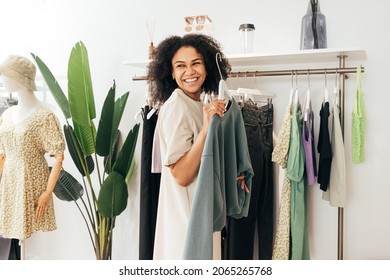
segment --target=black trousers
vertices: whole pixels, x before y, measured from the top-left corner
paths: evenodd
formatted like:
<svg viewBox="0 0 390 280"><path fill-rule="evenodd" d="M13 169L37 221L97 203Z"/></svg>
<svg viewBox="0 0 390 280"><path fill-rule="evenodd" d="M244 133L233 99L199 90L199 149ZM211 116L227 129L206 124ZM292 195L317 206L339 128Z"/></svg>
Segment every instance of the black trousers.
<svg viewBox="0 0 390 280"><path fill-rule="evenodd" d="M157 115L155 114L149 119L146 117L150 110L149 106L145 106L143 114L143 128L141 154L140 195L140 216L139 239L139 260L153 260L153 255L154 243L158 201L160 186L161 173L151 173L153 141L155 129L157 121Z"/></svg>
<svg viewBox="0 0 390 280"><path fill-rule="evenodd" d="M227 222L225 247L226 253L226 259L237 260L252 260L253 256L256 224L258 232L258 243L259 259L266 260L272 259L273 236L273 208L274 194L273 167L271 159L273 146L272 136L273 126L273 105L269 104L265 106L259 107L252 103L245 103L242 109L242 112L245 125L252 167L255 174L252 181L251 199L248 216L240 219L236 219L229 217Z"/></svg>

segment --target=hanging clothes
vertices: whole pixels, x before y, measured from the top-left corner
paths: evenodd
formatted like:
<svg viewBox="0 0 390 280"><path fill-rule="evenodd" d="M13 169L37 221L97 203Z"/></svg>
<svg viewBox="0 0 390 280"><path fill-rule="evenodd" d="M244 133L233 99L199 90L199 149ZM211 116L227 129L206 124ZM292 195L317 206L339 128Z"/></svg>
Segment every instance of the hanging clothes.
<svg viewBox="0 0 390 280"><path fill-rule="evenodd" d="M336 207L346 207L346 196L347 190L346 175L346 171L345 154L343 136L340 121L340 110L337 104L333 104L332 133L332 142L331 140L332 152L331 175L328 190L322 194L322 199L329 201L330 205Z"/></svg>
<svg viewBox="0 0 390 280"><path fill-rule="evenodd" d="M361 85L361 65L357 69L357 74L355 102L352 113L352 163L360 163L364 162L365 158L365 145L366 139L365 141L366 134L366 113L365 108L364 97Z"/></svg>
<svg viewBox="0 0 390 280"><path fill-rule="evenodd" d="M286 168L287 166L288 152L290 137L291 124L292 112L292 108L291 103L289 103L285 112L282 125L278 139L278 140L272 153L272 161L278 163L282 168Z"/></svg>
<svg viewBox="0 0 390 280"><path fill-rule="evenodd" d="M289 145L291 129L292 105L290 101L285 112L282 125L276 145L272 153L272 161L278 163L282 169L280 169L284 174L282 193L280 201L278 223L276 230L275 239L272 256L272 260L288 260L290 253L290 206L291 186L291 182L286 175L285 168L286 170L288 159ZM291 89L291 98L295 89Z"/></svg>
<svg viewBox="0 0 390 280"><path fill-rule="evenodd" d="M308 89L307 95L304 107L303 117L302 134L302 140L305 156L305 168L306 166L305 172L307 180L307 185L311 185L315 184L316 180L317 172L316 159L314 139L314 114L312 110L310 95L310 89Z"/></svg>
<svg viewBox="0 0 390 280"><path fill-rule="evenodd" d="M143 128L141 152L140 196L140 204L139 249L139 260L153 260L153 254L156 222L157 216L157 212L161 173L152 173L152 168L153 152L155 131L157 120L157 114L155 114L148 119L147 115L150 111L150 106L146 105L143 109Z"/></svg>
<svg viewBox="0 0 390 280"><path fill-rule="evenodd" d="M319 158L318 173L317 181L320 185L320 190L327 191L328 186L330 178L330 172L332 157L332 152L330 140L329 127L329 114L330 116L329 102L322 102L320 113L320 124L319 137L317 146L317 150L319 154Z"/></svg>
<svg viewBox="0 0 390 280"><path fill-rule="evenodd" d="M255 229L257 224L258 236L257 241L258 245L259 259L264 260L270 260L272 256L273 232L273 208L274 194L273 171L271 159L273 144L272 140L273 122L273 107L272 103L259 107L253 101L249 100L244 102L241 111L243 116L248 144L249 153L254 174L248 216L238 219L228 217L227 230L227 259L234 260L253 260Z"/></svg>
<svg viewBox="0 0 390 280"><path fill-rule="evenodd" d="M272 256L272 260L290 260L290 248L291 242L290 238L291 218L291 211L290 207L291 203L291 181L285 176L283 180L283 185L281 198L280 202L278 223L276 232L275 239Z"/></svg>
<svg viewBox="0 0 390 280"><path fill-rule="evenodd" d="M157 126L156 126L154 135L153 136L152 158L151 169L151 173L161 173L162 171L162 165L161 152L159 136L157 129Z"/></svg>
<svg viewBox="0 0 390 280"><path fill-rule="evenodd" d="M243 119L239 106L235 100L231 98L230 105L225 113L224 117L215 116L211 119L203 151L187 232L183 259L192 260L208 260L213 258L213 232L221 231L226 224L226 217L231 216L235 218L242 218L248 215L252 184L252 180L254 173L251 165Z"/></svg>
<svg viewBox="0 0 390 280"><path fill-rule="evenodd" d="M297 102L293 104L293 110L291 128L289 151L287 166L287 176L291 181L291 214L290 212L291 220L291 259L296 260L305 260L310 259L307 223L307 195L305 178L304 174L305 164L304 154L301 137L302 125L302 113L300 104Z"/></svg>

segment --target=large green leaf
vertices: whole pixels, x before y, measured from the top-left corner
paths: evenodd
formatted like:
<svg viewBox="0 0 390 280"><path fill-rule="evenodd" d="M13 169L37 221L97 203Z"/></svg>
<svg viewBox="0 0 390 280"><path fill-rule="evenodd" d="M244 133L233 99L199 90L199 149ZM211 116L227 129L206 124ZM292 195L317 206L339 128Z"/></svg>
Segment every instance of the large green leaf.
<svg viewBox="0 0 390 280"><path fill-rule="evenodd" d="M98 155L103 156L110 156L112 151L113 144L115 140L119 125L122 118L129 94L129 91L124 94L114 102L115 94L115 90L116 86L114 81L114 85L111 88L108 94L104 103L100 120L97 134L96 145L96 151Z"/></svg>
<svg viewBox="0 0 390 280"><path fill-rule="evenodd" d="M129 170L125 179L127 185L129 185L135 169L136 163L135 157L133 157Z"/></svg>
<svg viewBox="0 0 390 280"><path fill-rule="evenodd" d="M68 100L67 99L63 91L52 73L43 61L36 55L32 53L31 54L37 65L46 83L56 102L62 111L65 118L68 119L71 117Z"/></svg>
<svg viewBox="0 0 390 280"><path fill-rule="evenodd" d="M94 168L94 162L91 155L85 157L77 138L72 127L67 125L64 125L63 129L65 138L69 152L72 158L74 163L81 174L83 176L87 175L86 174L85 169L90 174L93 172Z"/></svg>
<svg viewBox="0 0 390 280"><path fill-rule="evenodd" d="M69 173L62 169L60 172L60 175L56 183L55 187L53 191L57 198L61 200L68 201L75 201L79 199L84 193L84 190L81 184ZM51 167L48 168L51 169Z"/></svg>
<svg viewBox="0 0 390 280"><path fill-rule="evenodd" d="M80 143L84 154L86 156L88 156L95 152L95 146L94 142L96 138L96 129L93 122L92 121L90 125L79 125L79 124L75 122L74 125L74 129L76 136Z"/></svg>
<svg viewBox="0 0 390 280"><path fill-rule="evenodd" d="M96 117L94 98L87 50L82 42L76 43L71 52L68 65L68 95L69 105L75 131L84 153L87 156L95 152L95 143L96 129L92 120Z"/></svg>
<svg viewBox="0 0 390 280"><path fill-rule="evenodd" d="M86 46L81 42L76 43L71 52L68 65L68 96L70 111L72 116L72 120L80 125L90 125L91 121L96 117L94 98L88 56Z"/></svg>
<svg viewBox="0 0 390 280"><path fill-rule="evenodd" d="M107 95L103 105L101 115L97 132L96 143L96 153L101 156L108 156L110 153L112 145L111 144L112 138L113 121L115 106L115 83L110 89Z"/></svg>
<svg viewBox="0 0 390 280"><path fill-rule="evenodd" d="M120 136L121 135L119 129L118 129L120 121L121 121L125 106L128 98L129 92L127 92L118 99L116 100L115 104L115 108L113 122L113 129L116 129L116 131L113 130L112 135L111 142L111 146L112 148L109 156L110 160L110 166L109 172L111 172L113 166L116 161L118 153L119 142Z"/></svg>
<svg viewBox="0 0 390 280"><path fill-rule="evenodd" d="M126 209L127 205L128 194L127 185L124 177L120 174L116 172L111 172L103 183L100 190L97 203L99 213L103 216L108 218L112 218L119 215Z"/></svg>
<svg viewBox="0 0 390 280"><path fill-rule="evenodd" d="M108 175L112 170L113 165L115 162L117 157L119 140L120 138L120 132L118 129L116 134L115 134L111 149L110 155L105 157L104 158L105 171Z"/></svg>
<svg viewBox="0 0 390 280"><path fill-rule="evenodd" d="M119 173L124 177L126 177L129 171L134 155L136 145L138 136L139 129L140 125L139 124L135 124L132 129L128 134L123 145L116 161L113 167L113 170Z"/></svg>
<svg viewBox="0 0 390 280"><path fill-rule="evenodd" d="M125 107L126 106L129 94L129 92L127 92L115 101L115 107L113 121L113 127L112 131L115 132L118 130L123 114ZM112 138L115 137L115 133L112 133Z"/></svg>

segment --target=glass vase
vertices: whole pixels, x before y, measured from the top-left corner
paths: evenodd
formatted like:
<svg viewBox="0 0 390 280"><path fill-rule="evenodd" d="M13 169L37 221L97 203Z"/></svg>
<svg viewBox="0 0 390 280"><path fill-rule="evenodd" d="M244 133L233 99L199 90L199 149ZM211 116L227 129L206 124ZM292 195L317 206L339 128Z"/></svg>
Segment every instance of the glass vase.
<svg viewBox="0 0 390 280"><path fill-rule="evenodd" d="M315 2L316 8L313 14L313 7L310 0L308 4L307 13L302 17L301 32L301 37L300 48L301 50L310 49L316 49L327 48L327 41L326 20L325 15L321 13L319 1Z"/></svg>

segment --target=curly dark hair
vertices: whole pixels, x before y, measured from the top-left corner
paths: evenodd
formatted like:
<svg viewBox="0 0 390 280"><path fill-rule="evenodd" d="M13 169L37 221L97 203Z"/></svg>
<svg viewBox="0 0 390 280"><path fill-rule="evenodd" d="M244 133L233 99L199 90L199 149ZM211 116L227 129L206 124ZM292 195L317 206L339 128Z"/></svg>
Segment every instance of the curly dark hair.
<svg viewBox="0 0 390 280"><path fill-rule="evenodd" d="M222 52L220 44L212 37L201 34L187 34L182 37L178 36L171 36L165 39L156 47L154 60L149 63L147 77L152 105L157 107L165 102L177 87L176 81L172 79L172 73L173 71L171 63L174 55L181 47L186 46L194 47L203 57L207 75L202 87L203 91L209 94L218 91L219 82L221 78L216 61L216 56L219 52L221 56L221 61L219 61L219 66L223 79L227 78L228 74L231 70L231 67L228 61Z"/></svg>

